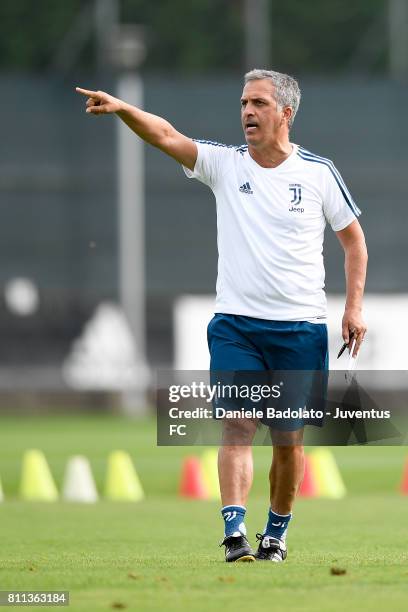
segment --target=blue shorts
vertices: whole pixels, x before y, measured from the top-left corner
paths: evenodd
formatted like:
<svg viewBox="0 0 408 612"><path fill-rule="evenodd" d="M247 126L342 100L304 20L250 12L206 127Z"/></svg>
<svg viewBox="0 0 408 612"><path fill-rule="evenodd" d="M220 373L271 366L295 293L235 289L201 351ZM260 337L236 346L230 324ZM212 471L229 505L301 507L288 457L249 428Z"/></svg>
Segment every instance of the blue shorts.
<svg viewBox="0 0 408 612"><path fill-rule="evenodd" d="M270 384L278 382L274 373L281 379L283 371L291 371L291 375L286 378L289 382L280 399L280 408L290 406L294 408L310 408L312 402L315 409L322 407L326 394L328 362L327 324L317 324L306 322L291 322L264 320L245 316L217 313L209 323L207 332L208 342L211 358L210 366L212 385L221 379L223 383L248 384ZM276 429L295 430L308 423L322 425L321 419L268 419L265 415L261 422ZM240 402L231 402L236 408ZM251 405L250 401L245 403L245 407Z"/></svg>

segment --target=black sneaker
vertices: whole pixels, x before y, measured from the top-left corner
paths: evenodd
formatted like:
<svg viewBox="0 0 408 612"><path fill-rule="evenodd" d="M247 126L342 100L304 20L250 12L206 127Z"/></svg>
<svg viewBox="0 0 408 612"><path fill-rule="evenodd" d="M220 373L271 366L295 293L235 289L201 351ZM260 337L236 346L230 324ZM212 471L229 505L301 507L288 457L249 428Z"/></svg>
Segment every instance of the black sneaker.
<svg viewBox="0 0 408 612"><path fill-rule="evenodd" d="M225 546L225 558L226 562L251 562L255 561L255 557L251 548L245 536L243 534L238 536L233 536L225 537L220 546Z"/></svg>
<svg viewBox="0 0 408 612"><path fill-rule="evenodd" d="M282 562L286 559L287 555L287 551L286 546L284 542L274 537L258 533L257 532L256 537L260 542L257 551L255 555L256 560L278 562Z"/></svg>

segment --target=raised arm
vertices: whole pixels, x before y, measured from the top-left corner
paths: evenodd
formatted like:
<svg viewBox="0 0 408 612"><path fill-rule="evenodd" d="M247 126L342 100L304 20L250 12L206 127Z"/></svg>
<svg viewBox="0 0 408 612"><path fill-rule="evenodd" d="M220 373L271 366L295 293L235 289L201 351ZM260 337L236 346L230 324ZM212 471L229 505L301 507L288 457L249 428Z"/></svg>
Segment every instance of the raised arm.
<svg viewBox="0 0 408 612"><path fill-rule="evenodd" d="M356 338L356 346L354 352L354 356L356 355L366 332L367 328L362 317L362 304L365 282L368 257L364 235L359 222L355 220L343 230L335 232L345 252L346 299L345 310L342 323L342 333L344 342L349 343L350 335L350 331L353 330Z"/></svg>
<svg viewBox="0 0 408 612"><path fill-rule="evenodd" d="M86 104L86 112L96 115L107 114L116 114L133 131L146 142L158 148L191 170L193 170L197 159L197 146L193 140L180 133L168 122L162 118L144 111L104 92L88 90L76 87L77 92L88 97Z"/></svg>

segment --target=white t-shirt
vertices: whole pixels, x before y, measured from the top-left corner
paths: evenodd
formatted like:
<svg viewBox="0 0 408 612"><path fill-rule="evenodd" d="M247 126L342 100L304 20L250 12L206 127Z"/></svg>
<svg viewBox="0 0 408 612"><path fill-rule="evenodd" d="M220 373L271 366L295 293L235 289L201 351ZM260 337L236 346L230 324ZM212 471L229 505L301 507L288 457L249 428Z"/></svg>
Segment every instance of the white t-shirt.
<svg viewBox="0 0 408 612"><path fill-rule="evenodd" d="M215 312L242 315L270 320L323 322L326 317L326 299L324 289L323 237L327 219L334 231L342 230L355 220L360 213L338 172L331 161L311 153L296 145L288 158L276 168L263 168L250 156L247 145L238 147L205 141L196 141L198 153L194 171L183 168L187 176L196 178L210 187L216 197L219 260L218 265L217 292Z"/></svg>

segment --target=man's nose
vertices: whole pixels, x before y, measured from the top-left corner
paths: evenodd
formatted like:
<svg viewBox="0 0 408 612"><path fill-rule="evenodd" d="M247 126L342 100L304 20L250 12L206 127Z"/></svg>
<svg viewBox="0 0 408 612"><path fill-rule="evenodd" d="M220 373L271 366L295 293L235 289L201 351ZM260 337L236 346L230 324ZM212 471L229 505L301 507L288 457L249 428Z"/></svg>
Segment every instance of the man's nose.
<svg viewBox="0 0 408 612"><path fill-rule="evenodd" d="M244 110L243 113L243 117L246 118L250 117L254 115L253 109L254 108L248 105L247 105Z"/></svg>

